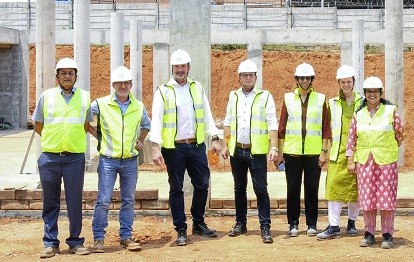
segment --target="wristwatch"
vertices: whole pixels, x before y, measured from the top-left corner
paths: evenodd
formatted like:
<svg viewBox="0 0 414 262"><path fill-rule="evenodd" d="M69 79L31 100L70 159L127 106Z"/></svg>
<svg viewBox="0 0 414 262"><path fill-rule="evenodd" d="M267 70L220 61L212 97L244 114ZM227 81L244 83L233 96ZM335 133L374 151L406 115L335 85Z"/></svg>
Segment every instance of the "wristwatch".
<svg viewBox="0 0 414 262"><path fill-rule="evenodd" d="M320 151L327 153L329 151L327 149L323 149Z"/></svg>

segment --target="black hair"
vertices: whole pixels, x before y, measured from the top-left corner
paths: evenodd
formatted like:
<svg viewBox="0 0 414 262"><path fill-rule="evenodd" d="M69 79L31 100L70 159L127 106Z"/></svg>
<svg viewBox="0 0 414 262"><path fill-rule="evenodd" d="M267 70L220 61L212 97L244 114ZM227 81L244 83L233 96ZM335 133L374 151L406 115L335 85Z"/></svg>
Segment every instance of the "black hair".
<svg viewBox="0 0 414 262"><path fill-rule="evenodd" d="M355 113L356 113L362 109L367 105L367 100L365 96L361 102L360 106L356 109ZM384 99L385 98L380 98L380 103L386 105L394 105L393 103L388 100ZM383 91L381 89L380 94L381 96ZM365 91L364 92L365 94Z"/></svg>

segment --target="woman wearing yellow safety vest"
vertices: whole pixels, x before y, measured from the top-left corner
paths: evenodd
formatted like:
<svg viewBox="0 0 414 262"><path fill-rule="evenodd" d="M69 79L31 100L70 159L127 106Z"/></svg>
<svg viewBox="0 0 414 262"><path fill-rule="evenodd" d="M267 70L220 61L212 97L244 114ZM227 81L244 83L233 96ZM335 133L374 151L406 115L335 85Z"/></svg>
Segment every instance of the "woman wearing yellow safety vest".
<svg viewBox="0 0 414 262"><path fill-rule="evenodd" d="M383 239L381 247L386 249L393 247L394 220L395 215L398 177L398 169L397 165L398 157L398 148L404 138L404 134L402 122L396 110L396 106L381 97L383 90L382 81L376 77L368 77L363 84L364 93L365 97L356 112L351 122L346 154L348 157L348 168L349 172L357 174L358 186L358 206L363 212L365 227L364 239L360 243L361 248L375 244L376 217L377 209L380 209L381 215L381 228Z"/></svg>
<svg viewBox="0 0 414 262"><path fill-rule="evenodd" d="M304 172L304 185L305 207L306 223L308 227L306 232L308 236L316 236L317 232L318 202L318 194L321 169L327 161L327 145L328 141L331 137L331 130L329 120L329 114L328 105L324 94L315 92L312 84L315 77L315 73L313 67L305 62L296 67L295 78L297 86L293 92L286 93L282 107L278 131L278 158L275 163L278 167L279 163L285 162L285 170L287 185L287 215L289 226L288 236L295 237L299 235L300 197L301 193L302 175Z"/></svg>
<svg viewBox="0 0 414 262"><path fill-rule="evenodd" d="M328 201L328 213L329 225L325 230L317 235L317 239L320 240L335 238L339 238L341 234L339 225L343 202L348 204L348 224L346 230L346 234L350 236L355 236L359 234L354 224L358 215L358 207L357 200L358 194L356 177L354 174L350 174L347 168L347 159L345 154L348 137L349 127L354 112L360 105L362 97L353 90L355 82L355 70L351 67L347 65L343 65L337 71L336 78L340 87L338 96L329 100L332 134L330 156L330 160L327 174L325 190L325 196Z"/></svg>

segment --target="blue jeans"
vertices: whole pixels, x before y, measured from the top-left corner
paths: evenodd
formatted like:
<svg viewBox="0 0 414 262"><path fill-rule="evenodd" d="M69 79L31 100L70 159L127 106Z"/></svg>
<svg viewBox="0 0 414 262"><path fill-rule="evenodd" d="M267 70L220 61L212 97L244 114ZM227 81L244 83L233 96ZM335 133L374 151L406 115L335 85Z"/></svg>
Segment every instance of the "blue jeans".
<svg viewBox="0 0 414 262"><path fill-rule="evenodd" d="M120 239L123 240L131 237L133 228L135 193L137 182L138 170L137 157L129 158L128 159L112 158L101 155L100 158L98 168L98 198L94 210L92 225L94 240L103 240L106 232L105 230L108 225L108 212L117 176L119 174L120 189L121 195L121 207L119 213L120 228L119 233Z"/></svg>
<svg viewBox="0 0 414 262"><path fill-rule="evenodd" d="M83 245L85 238L79 237L82 229L82 194L84 181L85 161L85 155L82 153L63 156L55 153L48 153L44 152L39 157L38 164L40 179L43 192L43 203L42 216L44 223L44 233L43 242L46 247L59 247L60 242L58 239L58 220L60 209L61 188L62 178L64 183L66 204L69 222L69 236L66 240L67 245L72 248L78 245Z"/></svg>
<svg viewBox="0 0 414 262"><path fill-rule="evenodd" d="M169 199L173 221L176 230L187 230L186 217L184 207L184 199L183 186L185 170L187 169L192 184L194 189L191 208L191 212L193 221L193 225L196 225L204 223L205 206L207 201L209 184L210 173L206 152L206 147L204 143L200 144L176 144L174 149L170 149L162 148L161 151L165 161L169 178L168 181L170 186Z"/></svg>
<svg viewBox="0 0 414 262"><path fill-rule="evenodd" d="M267 186L267 160L265 154L252 155L250 149L245 149L236 147L235 152L233 157L230 157L230 161L234 182L235 203L236 211L236 221L245 224L247 223L247 173L249 169L252 179L253 187L257 200L259 221L261 229L266 228L270 228L271 223L270 214L270 201Z"/></svg>

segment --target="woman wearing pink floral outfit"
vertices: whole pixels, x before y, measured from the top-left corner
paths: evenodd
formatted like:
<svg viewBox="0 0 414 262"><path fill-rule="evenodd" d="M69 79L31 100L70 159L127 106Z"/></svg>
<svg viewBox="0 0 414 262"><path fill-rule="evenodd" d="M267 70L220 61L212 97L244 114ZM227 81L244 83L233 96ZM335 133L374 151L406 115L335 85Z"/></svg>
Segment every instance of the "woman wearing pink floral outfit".
<svg viewBox="0 0 414 262"><path fill-rule="evenodd" d="M381 228L383 239L381 248L393 248L394 219L395 215L398 178L398 148L404 137L403 125L394 105L381 97L383 90L382 81L376 77L368 77L363 84L364 93L365 97L360 106L355 113L350 126L347 148L348 166L349 171L357 174L358 188L358 203L359 209L363 211L365 230L364 238L360 244L361 248L375 244L376 219L377 209L379 209L381 214Z"/></svg>

